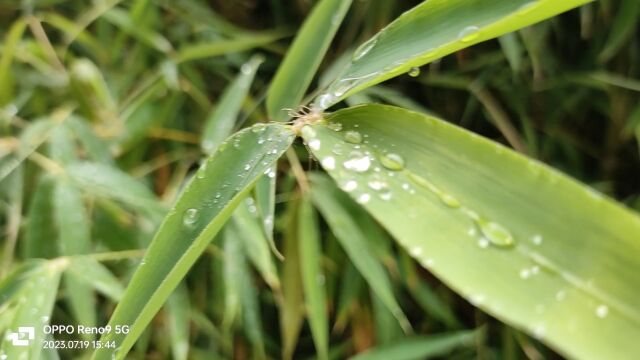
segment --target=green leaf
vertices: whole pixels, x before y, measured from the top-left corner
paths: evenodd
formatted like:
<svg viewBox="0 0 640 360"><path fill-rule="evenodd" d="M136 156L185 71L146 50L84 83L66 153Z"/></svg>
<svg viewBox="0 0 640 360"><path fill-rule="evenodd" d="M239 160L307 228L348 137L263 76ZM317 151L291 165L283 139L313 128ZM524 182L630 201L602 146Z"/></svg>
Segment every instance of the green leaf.
<svg viewBox="0 0 640 360"><path fill-rule="evenodd" d="M633 36L634 30L640 18L640 2L633 0L622 0L619 9L614 20L605 46L598 57L599 61L606 62L616 55L629 39Z"/></svg>
<svg viewBox="0 0 640 360"><path fill-rule="evenodd" d="M461 347L472 347L478 335L478 331L461 331L459 332L417 337L406 338L389 345L377 347L355 356L350 360L384 360L388 359L401 360L427 359L444 356Z"/></svg>
<svg viewBox="0 0 640 360"><path fill-rule="evenodd" d="M328 322L324 276L321 269L321 260L322 254L319 235L320 231L317 221L316 215L309 199L306 196L302 201L300 206L298 218L298 236L300 256L300 263L305 302L307 310L307 314L314 342L319 359L328 359Z"/></svg>
<svg viewBox="0 0 640 360"><path fill-rule="evenodd" d="M116 308L110 320L110 325L127 324L132 327L127 335L111 333L102 337L106 341L115 341L120 350L115 354L118 359L124 358L129 350L162 305L226 221L240 201L246 196L259 176L274 163L290 145L295 137L289 127L275 124L269 125L260 124L238 133L220 146L217 152L207 159L187 186L175 205L159 228L140 266L133 276L123 298ZM93 359L110 359L113 349L99 349L94 354ZM259 144L258 140L261 136L272 137L273 141Z"/></svg>
<svg viewBox="0 0 640 360"><path fill-rule="evenodd" d="M185 360L188 358L189 346L189 322L190 302L188 288L183 284L178 286L172 295L168 298L166 308L168 324L168 329L173 359L180 360Z"/></svg>
<svg viewBox="0 0 640 360"><path fill-rule="evenodd" d="M240 36L232 39L186 45L179 49L176 54L174 61L178 63L223 55L229 53L243 51L268 44L282 38L285 34L282 32L266 32L260 34Z"/></svg>
<svg viewBox="0 0 640 360"><path fill-rule="evenodd" d="M61 259L43 263L31 271L28 278L19 293L15 295L19 297L9 331L3 339L0 349L0 353L5 355L7 359L39 359L43 348L42 343L44 336L43 327L48 324L55 300L61 272L67 265L67 260ZM9 338L13 336L23 340L28 340L27 346L14 346ZM22 327L33 327L33 338L29 339L28 333Z"/></svg>
<svg viewBox="0 0 640 360"><path fill-rule="evenodd" d="M540 163L443 121L406 110L383 105L368 105L339 111L327 119L342 125L342 132L330 130L338 127L320 125L303 131L307 142L315 140L314 154L345 191L360 203L424 266L472 303L498 318L531 334L571 357L621 358L632 349L640 350L637 339L640 335L640 311L636 305L640 292L640 217L591 189Z"/></svg>
<svg viewBox="0 0 640 360"><path fill-rule="evenodd" d="M543 20L588 2L592 0L568 0L564 1L550 0L450 0L448 1L425 1L402 15L356 50L350 63L341 74L321 95L316 98L315 107L325 109L356 92L424 65L454 52Z"/></svg>
<svg viewBox="0 0 640 360"><path fill-rule="evenodd" d="M239 75L236 78L225 90L214 110L205 122L201 144L203 151L208 154L214 153L217 148L232 132L243 103L249 91L252 82L259 66L265 59L261 56L254 56L250 61L242 65Z"/></svg>
<svg viewBox="0 0 640 360"><path fill-rule="evenodd" d="M403 329L407 332L411 331L411 325L398 304L394 296L391 283L383 266L376 257L373 249L367 238L351 215L347 206L341 199L344 195L339 192L337 188L324 177L317 174L310 174L313 185L311 194L313 201L353 263L375 293L396 318Z"/></svg>
<svg viewBox="0 0 640 360"><path fill-rule="evenodd" d="M110 270L96 260L86 256L74 256L70 258L70 263L66 273L72 273L76 276L77 280L81 281L90 286L107 297L116 302L120 300L124 292L124 288L118 279L112 274Z"/></svg>
<svg viewBox="0 0 640 360"><path fill-rule="evenodd" d="M265 234L267 238L271 250L278 259L282 261L284 258L277 248L275 243L274 234L275 210L276 184L277 166L274 165L269 171L259 179L254 190L254 194L256 202L257 209L259 212Z"/></svg>
<svg viewBox="0 0 640 360"><path fill-rule="evenodd" d="M23 238L21 244L21 252L24 258L49 258L55 256L58 252L56 238L56 230L53 209L53 196L55 180L49 176L42 176L38 181L28 211L28 220Z"/></svg>
<svg viewBox="0 0 640 360"><path fill-rule="evenodd" d="M270 119L282 121L287 119L287 112L282 110L289 108L297 109L319 66L326 52L351 3L351 0L322 0L314 8L303 24L274 77L267 98L267 108Z"/></svg>
<svg viewBox="0 0 640 360"><path fill-rule="evenodd" d="M3 48L2 53L0 56L0 107L5 105L14 98L13 89L14 80L12 71L11 70L11 64L19 44L20 39L26 29L27 23L24 18L18 18L11 26L7 32L2 42Z"/></svg>

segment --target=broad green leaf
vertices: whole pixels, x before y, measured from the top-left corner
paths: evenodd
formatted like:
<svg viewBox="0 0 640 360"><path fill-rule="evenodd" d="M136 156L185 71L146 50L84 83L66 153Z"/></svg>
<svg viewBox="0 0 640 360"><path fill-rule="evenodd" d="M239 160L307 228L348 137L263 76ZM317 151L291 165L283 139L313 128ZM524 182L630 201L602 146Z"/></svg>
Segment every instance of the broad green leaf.
<svg viewBox="0 0 640 360"><path fill-rule="evenodd" d="M274 77L267 98L267 108L270 119L282 121L287 119L287 112L283 109L297 109L321 62L335 34L351 4L351 0L321 0L314 8L303 24Z"/></svg>
<svg viewBox="0 0 640 360"><path fill-rule="evenodd" d="M61 273L67 264L65 259L58 259L43 263L31 271L28 278L19 293L15 294L18 298L15 312L11 321L11 326L7 334L3 338L0 349L0 353L5 355L6 359L40 359L43 347L42 342L45 335L43 331L44 325L48 325L55 300ZM25 341L25 346L16 346L11 343L15 341Z"/></svg>
<svg viewBox="0 0 640 360"><path fill-rule="evenodd" d="M73 273L79 281L82 281L115 302L119 301L121 299L124 292L124 288L118 279L112 274L110 270L100 263L90 257L84 256L74 256L70 258L70 263L66 273Z"/></svg>
<svg viewBox="0 0 640 360"><path fill-rule="evenodd" d="M355 51L351 62L321 95L316 98L315 107L325 109L360 90L407 72L415 73L417 68L459 50L535 23L591 1L592 0L568 0L564 1L550 0L463 0L433 1L426 1L406 12L369 40L363 44Z"/></svg>
<svg viewBox="0 0 640 360"><path fill-rule="evenodd" d="M367 238L340 199L343 195L324 177L313 173L311 178L313 183L312 196L313 201L353 263L375 293L389 309L405 331L410 331L411 325L398 304L394 296L391 283L383 266L376 257L373 249Z"/></svg>
<svg viewBox="0 0 640 360"><path fill-rule="evenodd" d="M175 205L161 224L140 266L133 276L122 299L116 308L110 320L110 324L128 324L132 327L128 335L111 333L102 337L106 341L115 341L120 350L116 353L116 359L124 358L129 350L171 293L229 217L240 201L248 194L258 177L268 169L290 145L295 137L289 127L275 124L269 125L260 124L239 132L219 147L218 151L207 159L187 186ZM114 350L100 349L94 353L93 359L110 359ZM260 144L257 139L264 136L273 138L271 142Z"/></svg>
<svg viewBox="0 0 640 360"><path fill-rule="evenodd" d="M236 78L225 90L219 101L205 123L201 143L201 147L206 154L214 153L217 148L232 132L234 127L243 103L249 91L252 82L259 66L264 60L262 56L254 56L250 61L242 65L239 74Z"/></svg>
<svg viewBox="0 0 640 360"><path fill-rule="evenodd" d="M333 131L339 127L319 125L302 131L307 142L314 141L313 153L344 190L363 206L424 266L472 303L498 318L531 334L565 354L579 358L622 358L640 347L636 340L640 334L640 311L636 305L640 287L640 217L593 190L540 163L443 121L407 110L381 105L367 105L335 112L327 120L341 124L342 131Z"/></svg>
<svg viewBox="0 0 640 360"><path fill-rule="evenodd" d="M321 267L321 260L322 254L319 235L320 231L317 221L316 215L309 199L305 197L301 202L298 217L298 234L300 258L300 263L305 302L310 326L316 349L319 359L328 359L328 320L324 279Z"/></svg>
<svg viewBox="0 0 640 360"><path fill-rule="evenodd" d="M450 353L454 350L461 347L469 347L473 345L478 335L478 331L462 331L458 332L427 336L406 338L389 345L377 347L355 356L350 360L384 360L388 359L401 360L411 360L436 358L440 358Z"/></svg>

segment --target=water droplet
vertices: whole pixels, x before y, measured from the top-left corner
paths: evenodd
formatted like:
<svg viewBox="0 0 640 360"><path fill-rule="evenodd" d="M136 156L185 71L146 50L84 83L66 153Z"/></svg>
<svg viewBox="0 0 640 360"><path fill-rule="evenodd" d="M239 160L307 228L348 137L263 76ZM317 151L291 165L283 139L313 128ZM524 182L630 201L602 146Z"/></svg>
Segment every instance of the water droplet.
<svg viewBox="0 0 640 360"><path fill-rule="evenodd" d="M514 241L512 236L510 232L500 225L494 222L483 220L482 219L477 221L478 226L483 234L492 244L497 246L504 247L513 245Z"/></svg>
<svg viewBox="0 0 640 360"><path fill-rule="evenodd" d="M543 237L541 235L537 234L533 236L532 235L531 241L536 245L541 245L543 241Z"/></svg>
<svg viewBox="0 0 640 360"><path fill-rule="evenodd" d="M557 301L561 301L565 299L566 295L565 291L561 290L555 294L555 297Z"/></svg>
<svg viewBox="0 0 640 360"><path fill-rule="evenodd" d="M342 130L343 127L341 123L336 122L332 122L328 124L327 125L327 126L329 129L337 132Z"/></svg>
<svg viewBox="0 0 640 360"><path fill-rule="evenodd" d="M490 245L490 241L487 239L483 237L481 237L478 241L478 246L483 249L488 247Z"/></svg>
<svg viewBox="0 0 640 360"><path fill-rule="evenodd" d="M543 338L546 332L546 329L544 325L536 325L533 330L533 334L535 338L539 339Z"/></svg>
<svg viewBox="0 0 640 360"><path fill-rule="evenodd" d="M201 179L205 178L206 172L206 168L207 162L203 163L196 173L196 178Z"/></svg>
<svg viewBox="0 0 640 360"><path fill-rule="evenodd" d="M362 141L362 136L359 132L350 130L350 131L345 132L344 136L344 140L349 143L356 144L360 144Z"/></svg>
<svg viewBox="0 0 640 360"><path fill-rule="evenodd" d="M254 133L261 133L265 131L266 127L266 125L264 124L257 124L253 126L252 125L251 131Z"/></svg>
<svg viewBox="0 0 640 360"><path fill-rule="evenodd" d="M468 235L472 237L475 237L477 235L477 231L476 229L472 227L473 228L469 228L469 230L467 232Z"/></svg>
<svg viewBox="0 0 640 360"><path fill-rule="evenodd" d="M388 188L384 188L386 189L382 189L379 193L379 198L382 200L387 201L391 199L392 197L392 191Z"/></svg>
<svg viewBox="0 0 640 360"><path fill-rule="evenodd" d="M250 170L251 169L251 165L250 164L246 164L243 169L246 171Z"/></svg>
<svg viewBox="0 0 640 360"><path fill-rule="evenodd" d="M307 139L315 138L317 134L316 133L315 129L308 125L302 126L301 133L304 138L309 138Z"/></svg>
<svg viewBox="0 0 640 360"><path fill-rule="evenodd" d="M352 61L357 61L363 57L371 51L371 50L376 44L378 40L378 36L372 38L358 47L354 53L352 59Z"/></svg>
<svg viewBox="0 0 640 360"><path fill-rule="evenodd" d="M399 155L395 153L387 153L380 158L380 160L383 166L389 170L398 171L403 169L405 165L405 162L403 158Z"/></svg>
<svg viewBox="0 0 640 360"><path fill-rule="evenodd" d="M313 109L316 110L323 110L328 108L334 100L334 98L332 94L323 94L317 97L313 105Z"/></svg>
<svg viewBox="0 0 640 360"><path fill-rule="evenodd" d="M314 139L308 142L308 144L309 148L316 151L320 150L321 145L321 141L318 139Z"/></svg>
<svg viewBox="0 0 640 360"><path fill-rule="evenodd" d="M408 75L412 77L416 77L420 75L420 71L421 72L419 67L413 67L409 70Z"/></svg>
<svg viewBox="0 0 640 360"><path fill-rule="evenodd" d="M409 252L411 256L416 257L420 256L422 254L423 250L420 246L415 246L410 248Z"/></svg>
<svg viewBox="0 0 640 360"><path fill-rule="evenodd" d="M599 305L596 309L596 315L600 318L605 318L608 314L609 310L608 306L604 305Z"/></svg>
<svg viewBox="0 0 640 360"><path fill-rule="evenodd" d="M360 204L365 204L369 202L371 197L370 196L369 194L365 193L358 196L357 201Z"/></svg>
<svg viewBox="0 0 640 360"><path fill-rule="evenodd" d="M194 225L197 221L199 216L199 212L198 210L194 208L189 208L191 209L186 210L183 217L183 224L186 226L190 226Z"/></svg>
<svg viewBox="0 0 640 360"><path fill-rule="evenodd" d="M371 164L371 160L368 155L363 155L359 152L355 152L351 154L350 159L344 162L343 165L345 169L355 171L360 173L365 172L369 169Z"/></svg>
<svg viewBox="0 0 640 360"><path fill-rule="evenodd" d="M449 194L445 193L441 193L439 194L438 195L440 200L447 206L453 208L459 208L461 205L459 201L456 198Z"/></svg>
<svg viewBox="0 0 640 360"><path fill-rule="evenodd" d="M335 168L335 158L331 156L328 156L321 160L321 164L324 169L329 170L334 170Z"/></svg>
<svg viewBox="0 0 640 360"><path fill-rule="evenodd" d="M371 179L368 183L369 188L373 189L371 190L379 191L388 187L387 183L385 181L375 178L373 179Z"/></svg>
<svg viewBox="0 0 640 360"><path fill-rule="evenodd" d="M521 270L519 274L521 279L528 279L531 275L531 273L529 269L527 268L525 268Z"/></svg>
<svg viewBox="0 0 640 360"><path fill-rule="evenodd" d="M479 27L475 26L468 26L463 29L462 29L458 35L458 39L463 42L470 42L474 40L479 37Z"/></svg>
<svg viewBox="0 0 640 360"><path fill-rule="evenodd" d="M356 189L358 186L357 182L354 180L349 180L345 182L344 182L341 187L343 191L350 192Z"/></svg>

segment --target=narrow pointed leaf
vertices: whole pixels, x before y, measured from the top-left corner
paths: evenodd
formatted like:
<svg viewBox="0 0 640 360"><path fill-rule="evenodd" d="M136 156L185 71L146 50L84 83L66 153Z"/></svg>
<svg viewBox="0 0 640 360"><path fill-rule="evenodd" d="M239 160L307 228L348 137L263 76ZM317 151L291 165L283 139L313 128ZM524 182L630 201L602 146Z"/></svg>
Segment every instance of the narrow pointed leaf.
<svg viewBox="0 0 640 360"><path fill-rule="evenodd" d="M324 283L324 276L321 269L321 261L322 253L320 245L320 231L317 223L317 219L309 198L304 198L301 203L298 218L298 233L301 271L305 302L307 310L307 313L314 342L319 359L328 359L328 320L326 300L326 295Z"/></svg>
<svg viewBox="0 0 640 360"><path fill-rule="evenodd" d="M351 62L342 73L316 100L316 106L324 109L360 90L407 72L459 50L527 26L586 3L592 0L568 0L564 1L550 0L465 0L431 1L424 2L405 13L357 49L354 54Z"/></svg>
<svg viewBox="0 0 640 360"><path fill-rule="evenodd" d="M313 174L313 183L312 198L314 203L348 255L350 259L372 289L389 309L405 331L410 331L411 325L394 297L391 282L382 264L376 257L373 249L367 238L350 214L340 201L341 194L334 185L330 183L328 179L318 174Z"/></svg>
<svg viewBox="0 0 640 360"><path fill-rule="evenodd" d="M620 358L640 349L637 339L640 335L640 311L637 306L640 287L640 219L638 215L589 188L542 164L446 122L407 110L381 105L366 105L335 112L327 121L342 123L343 131L336 132L321 124L314 129L320 144L314 153L346 192L355 198L424 266L472 303L502 320L535 336L565 354L579 358ZM366 139L366 143L354 144L344 141L345 134L351 142L355 138ZM307 143L314 131L305 131Z"/></svg>
<svg viewBox="0 0 640 360"><path fill-rule="evenodd" d="M110 270L100 263L95 260L85 256L75 256L70 259L70 263L66 273L73 273L79 281L82 281L88 285L92 286L94 289L112 300L117 302L121 299L124 292L124 288L118 279L112 274Z"/></svg>
<svg viewBox="0 0 640 360"><path fill-rule="evenodd" d="M259 66L264 60L261 56L254 56L251 60L242 66L239 74L235 80L226 88L218 103L211 114L206 121L201 142L201 147L205 153L210 154L214 152L217 148L232 132L242 105L249 91L252 82Z"/></svg>
<svg viewBox="0 0 640 360"><path fill-rule="evenodd" d="M124 358L131 347L175 288L226 221L240 201L248 194L258 177L277 160L293 141L295 135L288 127L274 124L270 125L261 124L242 131L235 135L219 148L217 152L207 159L187 186L175 205L161 224L139 268L133 276L121 301L116 308L110 320L110 324L128 324L132 327L128 334L117 334L113 333L103 336L103 340L114 341L120 349L116 355L118 359ZM110 359L114 349L99 349L94 354L93 359ZM257 140L262 136L270 136L274 140L260 145ZM221 195L216 199L217 191Z"/></svg>
<svg viewBox="0 0 640 360"><path fill-rule="evenodd" d="M267 108L269 117L274 120L286 120L287 114L283 109L291 108L297 109L319 66L329 46L351 3L351 0L321 0L314 8L299 31L285 58L281 64L272 82L267 99Z"/></svg>

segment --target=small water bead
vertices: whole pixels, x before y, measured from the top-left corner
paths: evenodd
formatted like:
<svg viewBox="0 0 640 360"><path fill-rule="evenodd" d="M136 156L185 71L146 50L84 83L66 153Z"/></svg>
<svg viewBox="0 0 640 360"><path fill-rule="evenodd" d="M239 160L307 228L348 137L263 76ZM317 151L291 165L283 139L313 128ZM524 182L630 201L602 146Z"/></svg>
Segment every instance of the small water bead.
<svg viewBox="0 0 640 360"><path fill-rule="evenodd" d="M334 122L330 122L327 126L329 129L337 132L341 131L343 127L342 123Z"/></svg>
<svg viewBox="0 0 640 360"><path fill-rule="evenodd" d="M392 196L392 191L388 188L384 188L386 189L382 189L379 193L379 198L382 200L387 201L391 200Z"/></svg>
<svg viewBox="0 0 640 360"><path fill-rule="evenodd" d="M490 246L490 241L487 239L483 237L481 237L478 241L478 246L483 249L488 248L489 244Z"/></svg>
<svg viewBox="0 0 640 360"><path fill-rule="evenodd" d="M415 246L410 248L409 252L411 256L416 257L420 256L422 254L423 250L420 246Z"/></svg>
<svg viewBox="0 0 640 360"><path fill-rule="evenodd" d="M351 153L350 159L344 162L343 165L345 169L350 170L361 173L366 172L370 168L371 164L371 160L368 155L364 155L358 152Z"/></svg>
<svg viewBox="0 0 640 360"><path fill-rule="evenodd" d="M449 194L444 193L440 193L439 195L439 199L447 206L453 208L459 208L461 205L459 201L456 198Z"/></svg>
<svg viewBox="0 0 640 360"><path fill-rule="evenodd" d="M555 295L555 297L557 301L561 301L565 299L566 295L566 292L562 290L559 290Z"/></svg>
<svg viewBox="0 0 640 360"><path fill-rule="evenodd" d="M519 274L521 279L528 279L531 275L531 271L527 268L525 268L521 270Z"/></svg>
<svg viewBox="0 0 640 360"><path fill-rule="evenodd" d="M371 198L371 197L369 194L365 193L358 196L357 201L360 204L365 204L369 202Z"/></svg>
<svg viewBox="0 0 640 360"><path fill-rule="evenodd" d="M596 309L596 313L597 317L601 318L605 318L608 314L609 313L609 309L607 305L599 305Z"/></svg>
<svg viewBox="0 0 640 360"><path fill-rule="evenodd" d="M416 77L420 75L421 72L419 67L413 67L409 70L408 75L412 77Z"/></svg>
<svg viewBox="0 0 640 360"><path fill-rule="evenodd" d="M362 135L357 131L350 130L350 131L345 132L344 136L344 140L349 143L356 144L360 144L362 141Z"/></svg>
<svg viewBox="0 0 640 360"><path fill-rule="evenodd" d="M541 245L543 241L543 237L541 235L537 234L533 236L532 235L531 241L536 245Z"/></svg>
<svg viewBox="0 0 640 360"><path fill-rule="evenodd" d="M388 153L381 156L380 161L384 167L390 170L397 171L402 170L405 166L405 162L403 158L399 155L395 153Z"/></svg>
<svg viewBox="0 0 640 360"><path fill-rule="evenodd" d="M266 125L264 124L257 124L250 128L253 133L261 133L265 131L266 127Z"/></svg>
<svg viewBox="0 0 640 360"><path fill-rule="evenodd" d="M328 93L321 95L317 97L312 107L315 110L323 110L328 108L335 99L332 94Z"/></svg>
<svg viewBox="0 0 640 360"><path fill-rule="evenodd" d="M251 165L250 164L246 164L243 168L246 172L247 171L251 169Z"/></svg>
<svg viewBox="0 0 640 360"><path fill-rule="evenodd" d="M314 140L310 140L308 143L309 148L316 151L320 150L321 145L321 141L318 139L312 139Z"/></svg>
<svg viewBox="0 0 640 360"><path fill-rule="evenodd" d="M462 29L458 35L458 39L463 42L470 42L474 40L479 37L479 32L480 28L477 26L468 26L463 29Z"/></svg>
<svg viewBox="0 0 640 360"><path fill-rule="evenodd" d="M327 156L321 160L321 164L324 169L329 170L334 170L335 168L335 158L331 156Z"/></svg>
<svg viewBox="0 0 640 360"><path fill-rule="evenodd" d="M343 191L349 192L353 191L358 188L358 183L354 180L349 180L345 182L344 182L341 187Z"/></svg>
<svg viewBox="0 0 640 360"><path fill-rule="evenodd" d="M371 51L375 46L378 40L378 36L372 38L358 47L354 53L352 59L353 62L357 61L363 57Z"/></svg>
<svg viewBox="0 0 640 360"><path fill-rule="evenodd" d="M197 221L199 217L199 212L198 210L194 208L190 208L185 211L183 218L183 224L187 226L189 226L194 225Z"/></svg>
<svg viewBox="0 0 640 360"><path fill-rule="evenodd" d="M480 230L487 239L494 245L502 247L505 247L513 245L514 241L513 237L510 232L500 225L494 222L483 220L482 219L477 221Z"/></svg>

